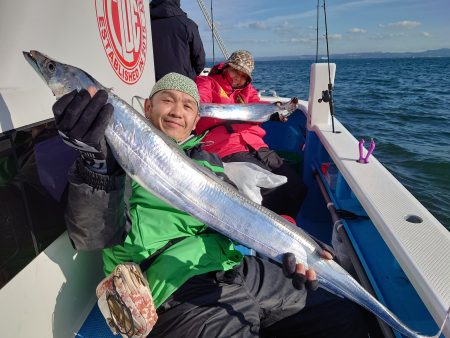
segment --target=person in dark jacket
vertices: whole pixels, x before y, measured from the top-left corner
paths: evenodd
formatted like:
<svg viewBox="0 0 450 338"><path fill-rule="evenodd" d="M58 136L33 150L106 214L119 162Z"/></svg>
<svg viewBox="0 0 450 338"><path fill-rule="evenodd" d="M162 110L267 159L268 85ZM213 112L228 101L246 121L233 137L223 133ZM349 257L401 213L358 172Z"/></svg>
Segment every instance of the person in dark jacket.
<svg viewBox="0 0 450 338"><path fill-rule="evenodd" d="M74 139L81 156L70 174L69 201L65 216L69 235L77 251L103 248L104 273L109 274L117 264L128 261L139 263L151 257L153 261L145 272L158 314L158 321L148 337L257 337L273 325L281 325L282 319L286 318L288 327L292 325L292 317L298 324L284 330L278 326L277 331L297 336L298 328L317 338L317 333L324 332L330 337L357 337L361 330L358 306L323 291L307 292L318 287L315 272L296 263L294 254L286 254L282 265L253 256L243 257L230 239L212 230L191 215L176 209L142 188L137 181L126 182L125 174L113 160L104 141L104 132L113 110L111 104L106 104L107 94L100 90L91 98L87 91L73 92L59 99L53 107L57 126L68 137ZM156 83L145 105L145 115L154 126L176 141L189 157L216 173L224 173L219 156L201 151L200 142L203 136L190 135L199 118L198 110L200 99L195 83L185 76L169 73ZM313 318L311 311L317 314L322 306L324 310L334 309L336 313L324 323ZM97 158L94 167L85 159ZM330 252L322 251L321 255L330 260ZM307 296L312 308L304 308ZM97 150L97 152L88 156L82 152ZM87 141L88 147L82 148Z"/></svg>
<svg viewBox="0 0 450 338"><path fill-rule="evenodd" d="M152 33L154 61L155 65L155 76L157 81L165 75L171 72L182 74L193 79L202 72L205 66L205 53L197 25L192 20L188 18L186 13L181 10L180 5L180 0L153 0L150 4L151 27Z"/></svg>

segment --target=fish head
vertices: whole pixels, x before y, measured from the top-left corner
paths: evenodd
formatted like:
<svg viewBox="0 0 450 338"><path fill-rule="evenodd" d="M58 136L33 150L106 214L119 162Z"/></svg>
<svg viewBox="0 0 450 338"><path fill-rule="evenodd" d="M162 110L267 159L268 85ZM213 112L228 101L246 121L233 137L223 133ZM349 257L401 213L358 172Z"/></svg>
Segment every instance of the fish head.
<svg viewBox="0 0 450 338"><path fill-rule="evenodd" d="M58 62L47 56L35 50L32 50L28 52L22 52L25 58L32 67L50 88L57 99L66 94L74 90L78 90L92 86L99 89L99 85L96 80L86 73L78 68Z"/></svg>

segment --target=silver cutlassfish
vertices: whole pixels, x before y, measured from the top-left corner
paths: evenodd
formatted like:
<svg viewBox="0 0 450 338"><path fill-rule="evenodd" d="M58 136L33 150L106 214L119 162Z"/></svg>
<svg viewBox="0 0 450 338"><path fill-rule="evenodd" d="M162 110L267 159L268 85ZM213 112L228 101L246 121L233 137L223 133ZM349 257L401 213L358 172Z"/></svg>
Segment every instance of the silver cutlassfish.
<svg viewBox="0 0 450 338"><path fill-rule="evenodd" d="M279 262L284 252L291 252L295 254L297 261L316 271L319 284L325 289L354 301L369 310L403 335L411 337L425 337L407 327L392 313L372 296L341 267L333 261L321 259L318 253L321 249L306 233L283 218L246 198L231 186L225 183L214 175L188 158L171 139L158 130L129 105L99 83L87 73L75 67L57 62L36 51L24 52L24 56L52 90L55 96L59 97L75 89L86 88L90 86L106 90L110 96L108 100L114 107L114 112L106 130L106 138L120 164L130 176L151 192L176 207L189 213L222 234ZM438 337L443 329L445 321L440 330L434 337Z"/></svg>
<svg viewBox="0 0 450 338"><path fill-rule="evenodd" d="M200 109L200 117L211 117L226 120L230 120L254 122L265 122L271 119L272 116L277 113L281 116L286 118L294 112L297 108L298 98L293 98L288 102L277 105L268 103L244 104L201 104Z"/></svg>

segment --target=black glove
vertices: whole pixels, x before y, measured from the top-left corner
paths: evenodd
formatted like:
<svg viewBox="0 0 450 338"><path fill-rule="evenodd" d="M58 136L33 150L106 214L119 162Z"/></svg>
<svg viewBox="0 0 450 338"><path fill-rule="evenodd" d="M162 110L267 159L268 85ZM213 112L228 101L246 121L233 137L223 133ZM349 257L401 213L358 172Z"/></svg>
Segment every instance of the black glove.
<svg viewBox="0 0 450 338"><path fill-rule="evenodd" d="M285 276L292 279L292 283L295 289L302 290L306 288L313 291L317 290L319 285L317 280L311 281L307 280L306 275L300 274L296 272L296 259L294 253L287 253L283 255L282 262L282 266Z"/></svg>
<svg viewBox="0 0 450 338"><path fill-rule="evenodd" d="M310 235L311 238L319 245L321 249L326 251L330 253L332 257L332 259L334 259L336 255L333 247L329 245L328 245L314 237L315 236Z"/></svg>
<svg viewBox="0 0 450 338"><path fill-rule="evenodd" d="M272 121L281 122L280 116L278 112L275 112L277 113L273 113L272 116L271 114L269 120Z"/></svg>
<svg viewBox="0 0 450 338"><path fill-rule="evenodd" d="M61 97L53 106L56 127L66 144L77 149L80 153L82 160L86 167L98 173L105 174L110 174L120 168L114 158L104 136L107 125L112 115L114 109L112 105L107 102L108 96L105 90L98 90L92 99L87 90L82 89L78 92L75 90Z"/></svg>
<svg viewBox="0 0 450 338"><path fill-rule="evenodd" d="M294 112L297 109L298 99L297 97L293 97L289 102L283 104L281 101L277 101L273 103L276 106L281 110L284 111L284 114L280 114L280 112L273 113L270 117L270 121L272 121L287 122L288 118L288 116Z"/></svg>

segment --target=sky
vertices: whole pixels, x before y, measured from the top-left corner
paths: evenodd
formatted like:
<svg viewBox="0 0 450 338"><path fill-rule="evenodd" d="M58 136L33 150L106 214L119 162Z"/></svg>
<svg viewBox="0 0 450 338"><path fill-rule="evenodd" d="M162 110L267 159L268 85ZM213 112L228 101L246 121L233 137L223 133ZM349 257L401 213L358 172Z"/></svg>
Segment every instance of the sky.
<svg viewBox="0 0 450 338"><path fill-rule="evenodd" d="M326 11L330 54L369 52L413 52L450 47L450 0L326 0ZM317 0L213 0L213 18L226 47L231 52L238 49L247 49L256 57L315 55L316 49L316 28ZM211 32L201 12L196 0L181 0L181 7L196 24L197 22L208 59L212 57L212 45ZM320 0L319 19L319 53L326 53L324 14L323 7L323 0ZM215 48L215 58L221 58L221 53L216 43ZM203 0L209 12L212 0Z"/></svg>

